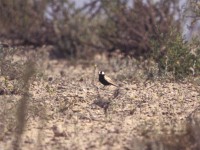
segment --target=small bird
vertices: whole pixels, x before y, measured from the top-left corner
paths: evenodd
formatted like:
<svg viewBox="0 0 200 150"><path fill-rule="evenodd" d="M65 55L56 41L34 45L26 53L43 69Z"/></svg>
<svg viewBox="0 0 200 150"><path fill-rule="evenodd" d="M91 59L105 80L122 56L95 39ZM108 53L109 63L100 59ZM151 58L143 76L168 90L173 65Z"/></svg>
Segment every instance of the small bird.
<svg viewBox="0 0 200 150"><path fill-rule="evenodd" d="M115 84L114 81L112 81L108 76L107 77L103 71L100 71L99 74L99 82L103 84L105 86L112 85L117 87L119 86Z"/></svg>

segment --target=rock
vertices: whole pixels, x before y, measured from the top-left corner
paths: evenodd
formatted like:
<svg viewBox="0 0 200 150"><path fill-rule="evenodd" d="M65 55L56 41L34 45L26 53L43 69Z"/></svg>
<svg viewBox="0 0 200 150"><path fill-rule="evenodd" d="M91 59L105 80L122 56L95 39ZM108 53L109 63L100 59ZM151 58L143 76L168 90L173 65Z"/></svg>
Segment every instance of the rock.
<svg viewBox="0 0 200 150"><path fill-rule="evenodd" d="M53 125L52 129L55 137L66 136L66 134L63 127L61 126L63 125L58 124L60 125Z"/></svg>

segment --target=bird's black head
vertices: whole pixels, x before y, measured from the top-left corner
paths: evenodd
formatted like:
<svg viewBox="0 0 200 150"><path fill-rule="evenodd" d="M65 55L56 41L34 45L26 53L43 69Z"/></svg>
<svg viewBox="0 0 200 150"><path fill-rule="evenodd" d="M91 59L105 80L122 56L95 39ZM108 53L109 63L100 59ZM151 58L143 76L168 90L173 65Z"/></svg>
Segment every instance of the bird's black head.
<svg viewBox="0 0 200 150"><path fill-rule="evenodd" d="M99 71L99 75L104 76L106 74L102 71Z"/></svg>

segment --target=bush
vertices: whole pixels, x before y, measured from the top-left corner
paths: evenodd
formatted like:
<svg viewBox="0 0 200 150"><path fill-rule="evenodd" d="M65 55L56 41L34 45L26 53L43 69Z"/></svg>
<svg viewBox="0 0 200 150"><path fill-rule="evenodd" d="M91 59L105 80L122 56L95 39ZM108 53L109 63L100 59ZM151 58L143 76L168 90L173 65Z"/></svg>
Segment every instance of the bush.
<svg viewBox="0 0 200 150"><path fill-rule="evenodd" d="M54 28L53 29L55 33L54 37L51 37L51 43L56 46L56 50L61 53L61 55L65 57L67 56L71 58L88 58L89 55L91 55L91 47L92 43L97 43L96 39L97 37L95 33L97 29L93 26L97 23L94 21L89 19L86 14L85 15L82 11L75 8L74 3L64 2L68 5L64 5L63 3L56 2L54 5L55 8L59 8L60 9L55 11L53 7L53 12L51 18L52 18L51 23L52 23Z"/></svg>
<svg viewBox="0 0 200 150"><path fill-rule="evenodd" d="M55 50L63 57L69 56L70 58L83 57L88 57L91 51L91 45L95 45L97 42L97 36L95 36L96 29L94 27L97 21L92 21L81 9L76 8L74 3L67 0L63 1L56 1L52 0L48 1L27 1L19 0L15 1L9 0L2 0L0 3L0 11L2 15L0 22L0 29L1 27L0 35L15 40L21 40L23 45L30 44L36 46L40 46L44 44L53 45Z"/></svg>
<svg viewBox="0 0 200 150"><path fill-rule="evenodd" d="M159 65L159 69L161 73L173 72L173 75L178 79L185 77L191 74L196 75L199 73L200 63L200 57L199 52L200 54L200 49L195 49L195 52L193 48L193 51L191 45L193 45L193 42L189 44L189 43L184 40L182 36L178 31L174 30L172 30L167 39L162 39L163 41L162 40L163 45L162 46L156 41L152 41L153 53L152 57L154 58Z"/></svg>
<svg viewBox="0 0 200 150"><path fill-rule="evenodd" d="M120 49L123 54L127 55L132 56L138 59L141 57L145 59L149 58L153 54L153 49L151 44L151 40L159 41L161 37L165 38L170 31L170 27L173 26L179 29L180 25L180 20L175 20L174 15L178 13L177 2L171 0L169 1L165 0L161 2L153 3L150 1L144 2L139 0L133 1L133 7L129 6L127 1L118 0L118 1L113 2L102 1L102 7L106 14L107 19L100 35L101 39L107 47L115 47L116 49ZM174 6L172 10L172 6Z"/></svg>
<svg viewBox="0 0 200 150"><path fill-rule="evenodd" d="M106 22L101 31L100 36L103 42L106 47L114 48L114 50L119 50L127 56L131 56L139 60L145 61L145 59L150 61L153 60L158 64L160 74L172 72L176 79L182 78L188 75L193 74L199 74L199 64L200 66L198 50L197 49L196 54L192 53L190 48L190 44L187 43L182 36L181 17L178 2L173 0L168 1L166 0L153 3L149 1L146 3L137 0L133 2L133 7L129 6L127 1L119 0L118 1L112 2L102 1L102 7L106 14L107 18Z"/></svg>
<svg viewBox="0 0 200 150"><path fill-rule="evenodd" d="M22 39L24 42L24 44L31 44L40 45L45 42L46 38L47 37L48 37L46 30L46 23L44 19L44 15L46 8L47 2L45 1L31 1L15 0L17 1L9 0L2 0L0 3L0 7L1 17L0 21L1 33L5 37L13 39Z"/></svg>

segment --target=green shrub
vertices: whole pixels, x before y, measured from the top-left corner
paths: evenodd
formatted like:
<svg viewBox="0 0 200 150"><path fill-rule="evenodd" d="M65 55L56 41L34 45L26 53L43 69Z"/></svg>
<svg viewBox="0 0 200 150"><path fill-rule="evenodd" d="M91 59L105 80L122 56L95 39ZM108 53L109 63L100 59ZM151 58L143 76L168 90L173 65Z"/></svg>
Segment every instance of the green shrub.
<svg viewBox="0 0 200 150"><path fill-rule="evenodd" d="M177 30L172 29L171 33L169 34L167 38L163 38L161 42L156 41L152 41L153 54L152 56L153 58L158 64L160 72L163 73L172 72L176 79L179 79L187 76L192 74L196 76L199 72L200 64L200 49L198 48L195 49L195 53L191 46L195 44L193 42L189 43L185 41L180 32L176 31Z"/></svg>

